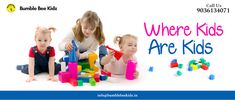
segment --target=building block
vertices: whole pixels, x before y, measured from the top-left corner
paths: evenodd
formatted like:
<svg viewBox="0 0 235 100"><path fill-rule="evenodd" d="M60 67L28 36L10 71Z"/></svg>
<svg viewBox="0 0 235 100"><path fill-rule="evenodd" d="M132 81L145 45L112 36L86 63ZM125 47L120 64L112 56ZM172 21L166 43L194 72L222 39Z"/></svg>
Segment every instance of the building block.
<svg viewBox="0 0 235 100"><path fill-rule="evenodd" d="M206 62L205 64L208 68L210 66L210 62Z"/></svg>
<svg viewBox="0 0 235 100"><path fill-rule="evenodd" d="M171 63L170 67L173 68L178 67L178 63L176 62L172 63Z"/></svg>
<svg viewBox="0 0 235 100"><path fill-rule="evenodd" d="M204 58L200 58L199 62L204 64L206 61Z"/></svg>
<svg viewBox="0 0 235 100"><path fill-rule="evenodd" d="M82 70L87 69L91 68L90 67L88 62L84 61L79 61L78 64L82 66Z"/></svg>
<svg viewBox="0 0 235 100"><path fill-rule="evenodd" d="M192 69L194 70L198 70L198 66L193 64L191 64Z"/></svg>
<svg viewBox="0 0 235 100"><path fill-rule="evenodd" d="M215 78L215 77L212 73L209 77L210 80L214 80Z"/></svg>
<svg viewBox="0 0 235 100"><path fill-rule="evenodd" d="M204 64L202 64L201 67L203 70L208 70L208 67Z"/></svg>
<svg viewBox="0 0 235 100"><path fill-rule="evenodd" d="M98 57L97 54L93 53L89 54L88 55L88 61L91 69L95 69L93 68L98 66L95 66L95 62Z"/></svg>
<svg viewBox="0 0 235 100"><path fill-rule="evenodd" d="M125 76L126 74L126 79L129 80L133 80L135 78L134 74L136 71L136 66L137 62L134 60L128 60L126 69L126 73Z"/></svg>
<svg viewBox="0 0 235 100"><path fill-rule="evenodd" d="M95 74L93 78L94 78L96 82L99 82L100 80L100 75L99 74Z"/></svg>
<svg viewBox="0 0 235 100"><path fill-rule="evenodd" d="M96 82L94 78L90 78L89 81L90 85L92 86L96 86Z"/></svg>
<svg viewBox="0 0 235 100"><path fill-rule="evenodd" d="M85 77L81 76L77 78L79 79L77 80L81 80L85 83L89 83L89 79L92 77L87 76L89 77Z"/></svg>
<svg viewBox="0 0 235 100"><path fill-rule="evenodd" d="M75 41L73 39L72 42L73 47L71 51L70 50L69 58L69 62L77 62L78 60L78 56L77 58L76 52L78 48L76 45Z"/></svg>
<svg viewBox="0 0 235 100"><path fill-rule="evenodd" d="M189 60L189 65L194 64L196 64L196 60L191 60L190 62Z"/></svg>
<svg viewBox="0 0 235 100"><path fill-rule="evenodd" d="M78 57L77 57L75 49L73 48L70 53L69 56L69 62L77 62L78 61Z"/></svg>
<svg viewBox="0 0 235 100"><path fill-rule="evenodd" d="M107 71L103 70L101 70L101 74L103 75L107 75L107 76L111 77L111 73Z"/></svg>
<svg viewBox="0 0 235 100"><path fill-rule="evenodd" d="M172 63L176 63L177 61L177 59L174 59L170 62Z"/></svg>
<svg viewBox="0 0 235 100"><path fill-rule="evenodd" d="M99 70L99 68L95 65L96 66L91 69L95 72L98 72Z"/></svg>
<svg viewBox="0 0 235 100"><path fill-rule="evenodd" d="M188 68L188 71L192 71L193 69L190 65Z"/></svg>
<svg viewBox="0 0 235 100"><path fill-rule="evenodd" d="M69 78L69 83L73 86L77 86L78 84L77 85L77 80L72 78Z"/></svg>
<svg viewBox="0 0 235 100"><path fill-rule="evenodd" d="M178 68L182 69L183 68L183 64L178 64Z"/></svg>
<svg viewBox="0 0 235 100"><path fill-rule="evenodd" d="M69 71L71 74L71 78L77 79L77 63L75 62L69 62L68 65Z"/></svg>
<svg viewBox="0 0 235 100"><path fill-rule="evenodd" d="M78 85L79 86L83 86L83 80L79 80L77 81Z"/></svg>
<svg viewBox="0 0 235 100"><path fill-rule="evenodd" d="M88 73L93 74L95 73L95 71L88 69L83 70Z"/></svg>
<svg viewBox="0 0 235 100"><path fill-rule="evenodd" d="M63 83L70 81L69 80L70 77L71 79L71 74L68 72L59 72L59 81Z"/></svg>
<svg viewBox="0 0 235 100"><path fill-rule="evenodd" d="M64 56L63 59L64 62L68 63L69 61L69 56Z"/></svg>
<svg viewBox="0 0 235 100"><path fill-rule="evenodd" d="M66 62L61 62L61 72L66 72Z"/></svg>
<svg viewBox="0 0 235 100"><path fill-rule="evenodd" d="M100 80L102 81L107 80L108 76L104 75L100 75Z"/></svg>
<svg viewBox="0 0 235 100"><path fill-rule="evenodd" d="M150 66L149 68L149 72L153 72L153 66Z"/></svg>
<svg viewBox="0 0 235 100"><path fill-rule="evenodd" d="M75 50L76 52L78 48L78 47L75 42L75 40L70 41L72 42L72 45Z"/></svg>
<svg viewBox="0 0 235 100"><path fill-rule="evenodd" d="M182 72L181 71L177 71L176 75L177 73L177 76L181 76L182 74Z"/></svg>
<svg viewBox="0 0 235 100"><path fill-rule="evenodd" d="M78 66L76 62L70 62L68 63L69 71L69 72L74 73L76 72L77 74L77 66Z"/></svg>
<svg viewBox="0 0 235 100"><path fill-rule="evenodd" d="M95 75L90 73L84 73L86 74L82 74L78 76L85 77L93 77Z"/></svg>
<svg viewBox="0 0 235 100"><path fill-rule="evenodd" d="M81 72L82 70L82 66L81 65L77 65L77 72Z"/></svg>
<svg viewBox="0 0 235 100"><path fill-rule="evenodd" d="M114 49L109 47L110 46L106 46L107 49L112 50L115 52L114 55L114 57L118 60L122 57L123 53L119 51L115 50Z"/></svg>

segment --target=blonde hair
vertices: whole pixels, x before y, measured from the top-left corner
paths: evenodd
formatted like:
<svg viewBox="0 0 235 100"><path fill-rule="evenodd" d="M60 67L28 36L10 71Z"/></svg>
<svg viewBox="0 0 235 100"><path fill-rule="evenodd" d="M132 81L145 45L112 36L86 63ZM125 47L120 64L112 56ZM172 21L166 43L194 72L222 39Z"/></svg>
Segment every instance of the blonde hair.
<svg viewBox="0 0 235 100"><path fill-rule="evenodd" d="M104 43L105 39L105 37L103 31L102 23L100 19L96 13L92 11L87 11L82 17L81 19L77 19L76 24L72 29L74 33L75 38L79 41L82 42L84 39L84 34L82 33L81 26L81 22L83 22L87 24L91 25L92 29L96 29L94 33L96 39L99 43L100 44Z"/></svg>
<svg viewBox="0 0 235 100"><path fill-rule="evenodd" d="M52 30L54 33L56 30L56 28L52 27L47 28L45 27L38 26L36 29L35 35L35 39L37 35L40 34L49 34L49 35L51 39L51 34Z"/></svg>
<svg viewBox="0 0 235 100"><path fill-rule="evenodd" d="M130 38L133 38L137 40L137 37L133 35L129 34L126 34L122 36L115 36L114 41L113 39L114 44L118 44L121 49L121 45L123 45L126 41L127 40Z"/></svg>

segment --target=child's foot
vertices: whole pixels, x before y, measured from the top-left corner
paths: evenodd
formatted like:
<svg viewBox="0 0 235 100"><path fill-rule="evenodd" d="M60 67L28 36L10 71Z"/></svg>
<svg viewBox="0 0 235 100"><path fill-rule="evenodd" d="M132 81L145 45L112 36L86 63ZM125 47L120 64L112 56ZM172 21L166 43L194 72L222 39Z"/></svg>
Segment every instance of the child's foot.
<svg viewBox="0 0 235 100"><path fill-rule="evenodd" d="M59 80L57 78L53 76L49 76L48 79L49 80L54 81L52 82L57 82Z"/></svg>
<svg viewBox="0 0 235 100"><path fill-rule="evenodd" d="M19 70L23 69L22 68L22 65L17 65L16 69Z"/></svg>

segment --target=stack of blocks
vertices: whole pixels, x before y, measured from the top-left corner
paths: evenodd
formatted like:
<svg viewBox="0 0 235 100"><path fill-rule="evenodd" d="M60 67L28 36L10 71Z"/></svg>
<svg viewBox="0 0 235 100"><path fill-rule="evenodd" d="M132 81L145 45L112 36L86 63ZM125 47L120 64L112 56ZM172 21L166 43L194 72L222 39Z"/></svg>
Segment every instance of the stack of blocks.
<svg viewBox="0 0 235 100"><path fill-rule="evenodd" d="M79 62L79 66L77 62L78 60L78 59L76 55L77 47L74 41L74 40L72 41L73 47L73 48L70 53L69 57L64 57L64 61L67 61L68 59L68 71L66 71L64 67L60 73L59 71L59 81L61 81L63 83L69 83L73 86L83 86L83 83L90 83L91 86L96 86L96 82L100 82L100 80L102 81L107 80L108 76L112 77L111 76L111 73L103 70L101 70L101 74L103 75L99 75L99 74L95 72L98 72L99 68L94 64L98 56L94 53L88 55L88 62Z"/></svg>
<svg viewBox="0 0 235 100"><path fill-rule="evenodd" d="M210 62L205 62L207 61L203 58L200 58L198 62L195 60L191 60L189 63L188 71L191 71L200 69L200 68L204 70L208 70L210 66ZM214 80L214 76L212 73L209 77L210 80Z"/></svg>
<svg viewBox="0 0 235 100"><path fill-rule="evenodd" d="M204 70L208 70L209 66L210 66L210 62L205 62L207 61L203 58L199 58L201 59L197 62L198 61L194 60L189 61L189 64L188 71L191 71L200 69L200 68Z"/></svg>

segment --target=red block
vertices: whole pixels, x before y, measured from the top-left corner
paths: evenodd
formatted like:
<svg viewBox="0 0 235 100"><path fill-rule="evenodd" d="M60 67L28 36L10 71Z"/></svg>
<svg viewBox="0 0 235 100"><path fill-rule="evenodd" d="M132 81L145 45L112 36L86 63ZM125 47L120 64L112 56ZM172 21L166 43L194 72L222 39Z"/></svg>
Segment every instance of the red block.
<svg viewBox="0 0 235 100"><path fill-rule="evenodd" d="M111 73L107 71L103 70L101 70L101 74L103 75L107 75L107 76L111 77Z"/></svg>
<svg viewBox="0 0 235 100"><path fill-rule="evenodd" d="M77 85L77 80L72 78L69 78L69 83L73 86L77 86L78 84Z"/></svg>
<svg viewBox="0 0 235 100"><path fill-rule="evenodd" d="M171 68L178 67L178 63L176 62L173 62L173 64L172 62L170 66Z"/></svg>
<svg viewBox="0 0 235 100"><path fill-rule="evenodd" d="M94 77L95 81L98 82L100 81L100 75L99 74L95 74Z"/></svg>
<svg viewBox="0 0 235 100"><path fill-rule="evenodd" d="M203 70L208 70L208 67L204 64L202 64L201 67Z"/></svg>

